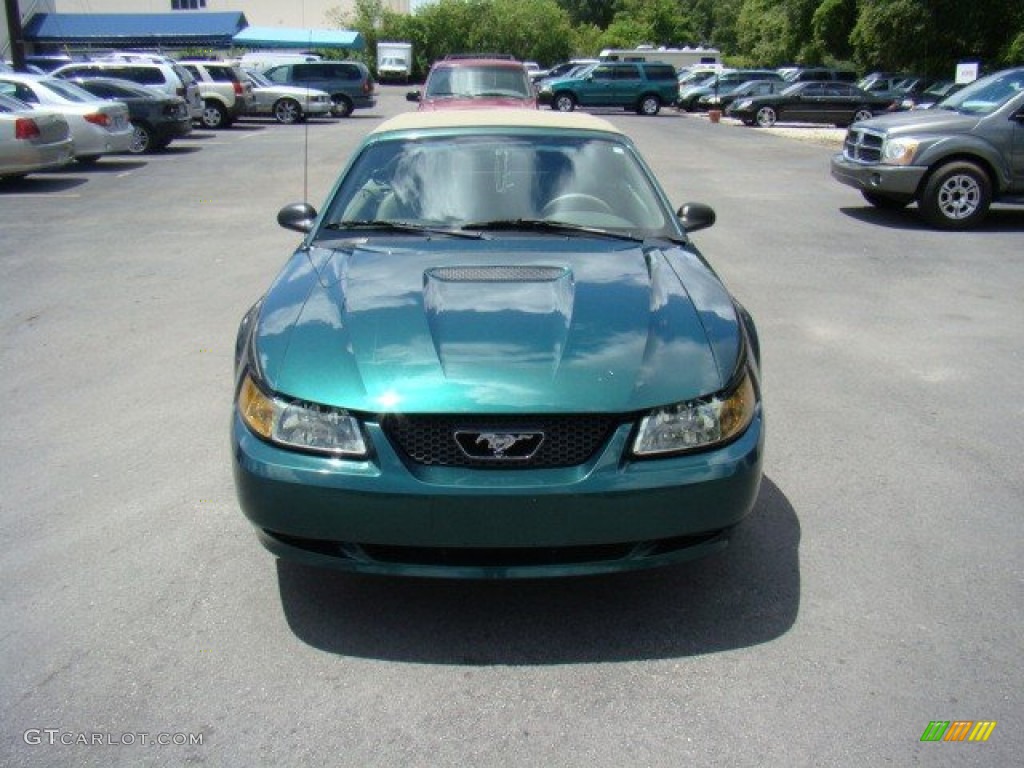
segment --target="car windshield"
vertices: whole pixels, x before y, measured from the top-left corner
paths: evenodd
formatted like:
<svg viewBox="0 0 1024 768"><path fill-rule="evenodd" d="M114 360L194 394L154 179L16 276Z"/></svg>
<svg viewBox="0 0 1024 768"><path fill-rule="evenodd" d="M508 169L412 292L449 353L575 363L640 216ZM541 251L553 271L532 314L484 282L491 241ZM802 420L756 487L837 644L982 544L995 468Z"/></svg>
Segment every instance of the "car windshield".
<svg viewBox="0 0 1024 768"><path fill-rule="evenodd" d="M99 98L73 83L65 81L51 78L40 81L47 89L68 101L82 103L95 101Z"/></svg>
<svg viewBox="0 0 1024 768"><path fill-rule="evenodd" d="M396 223L451 228L546 221L640 236L678 237L662 197L646 169L628 144L611 139L500 132L474 136L388 139L369 144L357 157L327 204L320 230L325 237L337 237L337 230L365 223Z"/></svg>
<svg viewBox="0 0 1024 768"><path fill-rule="evenodd" d="M1024 69L1016 69L982 78L940 102L936 107L967 114L986 115L995 111L1024 90Z"/></svg>
<svg viewBox="0 0 1024 768"><path fill-rule="evenodd" d="M0 112L10 112L31 111L33 107L17 98L0 93Z"/></svg>
<svg viewBox="0 0 1024 768"><path fill-rule="evenodd" d="M520 68L504 67L481 66L470 66L444 67L437 70L429 77L425 94L429 98L450 98L505 97L527 99L533 98L531 86L524 70Z"/></svg>

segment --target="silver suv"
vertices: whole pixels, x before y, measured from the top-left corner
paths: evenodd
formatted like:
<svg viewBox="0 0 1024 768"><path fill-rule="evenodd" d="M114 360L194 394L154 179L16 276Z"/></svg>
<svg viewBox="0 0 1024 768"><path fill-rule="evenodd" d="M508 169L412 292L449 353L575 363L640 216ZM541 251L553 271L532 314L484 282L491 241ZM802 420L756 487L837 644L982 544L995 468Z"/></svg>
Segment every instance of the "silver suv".
<svg viewBox="0 0 1024 768"><path fill-rule="evenodd" d="M241 68L225 62L215 61L183 60L178 63L192 74L198 84L204 107L200 121L205 128L215 129L228 127L237 119L248 111L253 101L252 87Z"/></svg>
<svg viewBox="0 0 1024 768"><path fill-rule="evenodd" d="M191 73L177 63L167 59L132 60L106 59L71 63L57 68L50 74L63 79L70 79L100 77L125 79L136 83L162 95L178 96L184 99L189 106L191 119L200 119L203 114L203 104L199 87Z"/></svg>
<svg viewBox="0 0 1024 768"><path fill-rule="evenodd" d="M272 66L261 73L274 84L313 88L329 93L332 101L332 114L339 117L348 117L354 109L373 108L376 104L375 83L364 63L353 61L321 61Z"/></svg>

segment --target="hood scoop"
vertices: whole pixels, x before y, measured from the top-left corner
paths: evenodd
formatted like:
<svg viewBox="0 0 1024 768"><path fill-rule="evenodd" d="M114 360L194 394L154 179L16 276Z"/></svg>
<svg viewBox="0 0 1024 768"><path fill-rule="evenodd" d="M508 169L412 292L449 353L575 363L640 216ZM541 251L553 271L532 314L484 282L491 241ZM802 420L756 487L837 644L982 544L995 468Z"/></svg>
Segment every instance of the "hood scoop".
<svg viewBox="0 0 1024 768"><path fill-rule="evenodd" d="M534 266L465 266L436 268L426 271L427 285L432 280L451 283L532 282L550 282L562 279L569 275L569 270L560 267Z"/></svg>
<svg viewBox="0 0 1024 768"><path fill-rule="evenodd" d="M486 381L498 366L525 381L551 381L558 370L567 341L574 303L574 281L571 269L541 265L461 265L427 269L423 275L423 304L437 358L448 381Z"/></svg>

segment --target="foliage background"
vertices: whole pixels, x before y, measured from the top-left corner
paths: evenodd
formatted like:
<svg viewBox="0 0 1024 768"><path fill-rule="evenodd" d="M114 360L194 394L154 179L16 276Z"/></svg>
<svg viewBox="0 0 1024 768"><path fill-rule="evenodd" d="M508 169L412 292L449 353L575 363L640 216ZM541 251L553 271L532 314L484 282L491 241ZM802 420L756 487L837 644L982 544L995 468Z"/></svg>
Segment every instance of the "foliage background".
<svg viewBox="0 0 1024 768"><path fill-rule="evenodd" d="M422 77L431 61L453 52L477 51L506 53L547 66L574 57L593 57L603 48L630 47L646 43L676 47L702 45L720 48L727 63L734 66L780 66L786 64L817 64L851 66L862 71L881 69L951 77L957 61L978 61L986 71L1024 63L1024 0L748 0L433 0L410 16L386 11L381 0L358 0L352 15L333 14L332 21L340 27L359 30L368 45L362 55L372 68L378 39L412 42L415 58L414 77Z"/></svg>

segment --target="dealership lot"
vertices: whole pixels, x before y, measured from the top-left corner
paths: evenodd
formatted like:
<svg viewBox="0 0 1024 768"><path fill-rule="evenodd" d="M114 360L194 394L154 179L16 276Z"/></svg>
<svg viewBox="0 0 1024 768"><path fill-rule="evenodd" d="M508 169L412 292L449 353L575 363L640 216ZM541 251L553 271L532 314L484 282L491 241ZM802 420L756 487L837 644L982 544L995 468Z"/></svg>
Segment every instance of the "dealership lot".
<svg viewBox="0 0 1024 768"><path fill-rule="evenodd" d="M279 563L259 547L235 500L227 446L237 320L265 288L299 238L275 224L276 210L305 196L318 205L353 146L382 118L410 108L397 88L384 88L377 109L302 126L249 119L225 131L197 131L160 155L105 158L95 167L38 175L1 187L0 386L7 408L0 446L0 524L3 530L0 654L4 765L446 765L1010 765L1021 752L1022 509L1024 268L1024 210L997 207L979 231L951 234L927 229L914 215L878 212L828 176L829 146L666 111L654 119L611 110L603 114L631 134L675 202L702 201L716 208L719 222L693 239L758 321L763 349L768 435L764 482L757 508L725 555L679 567L621 577L521 583L409 581L337 576ZM922 732L933 720L997 721L987 743L921 743Z"/></svg>

